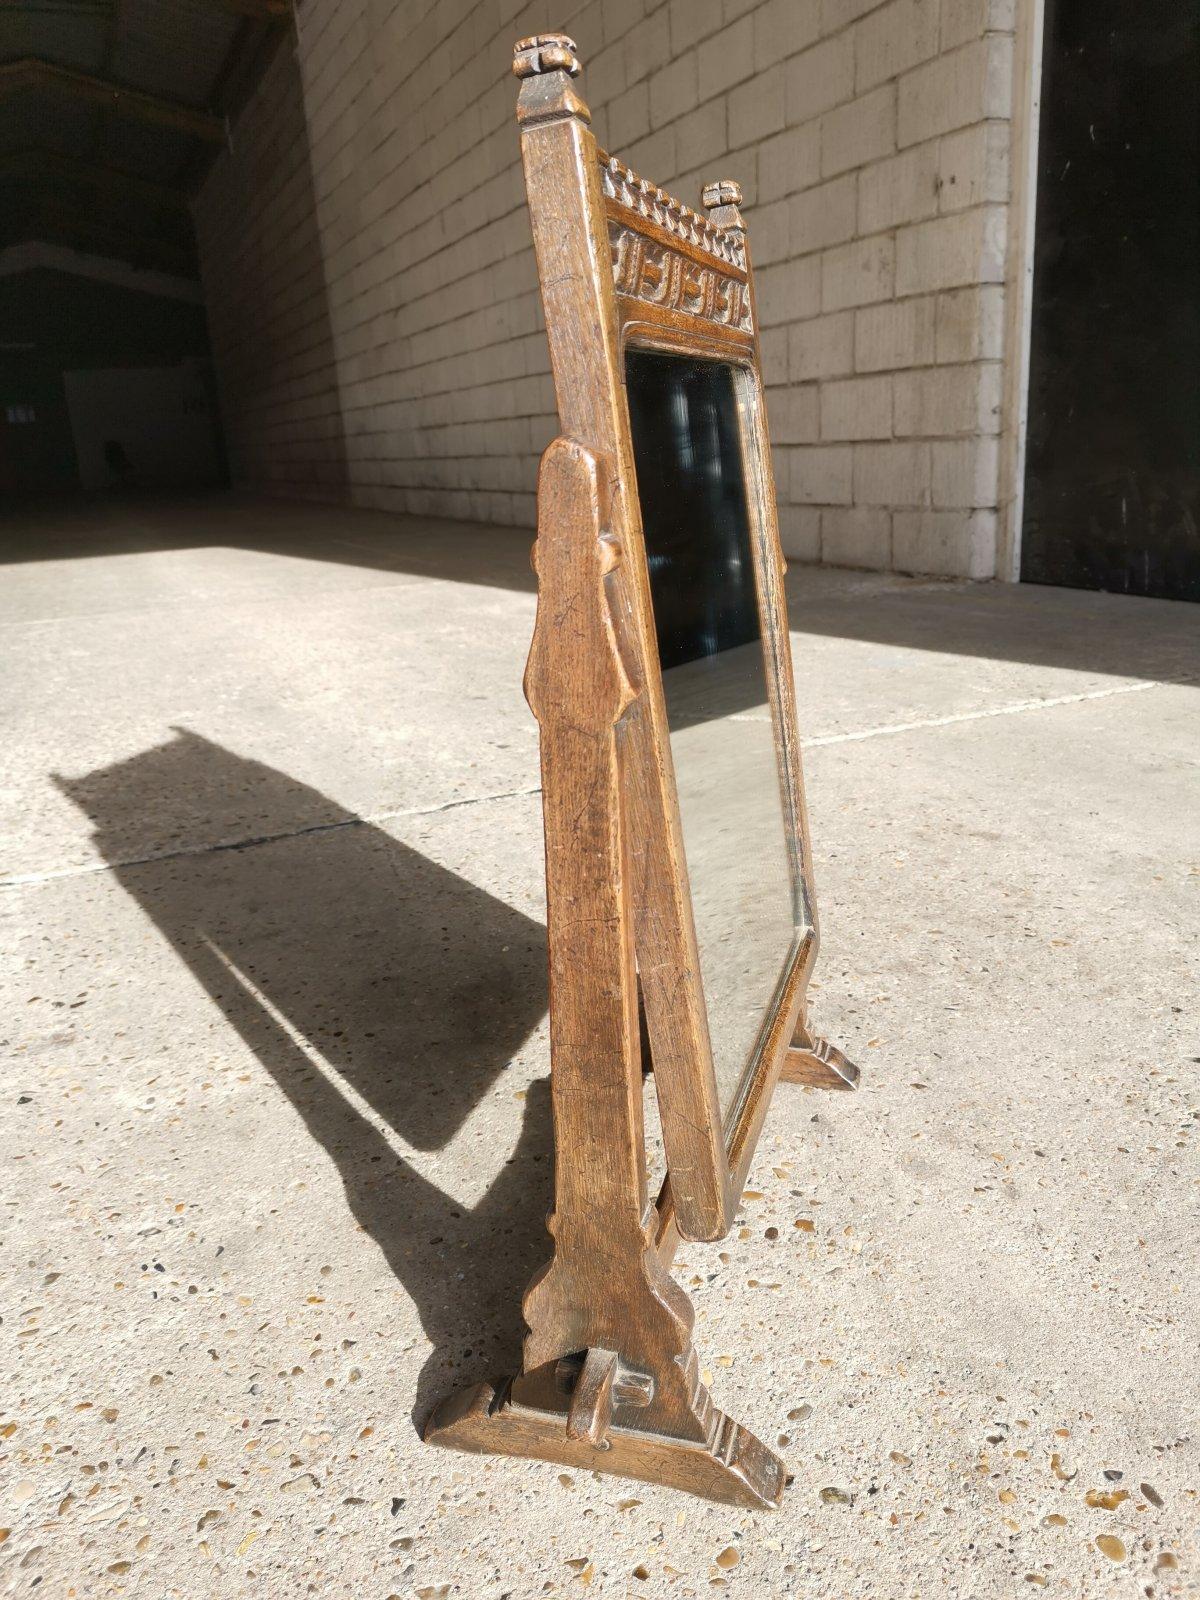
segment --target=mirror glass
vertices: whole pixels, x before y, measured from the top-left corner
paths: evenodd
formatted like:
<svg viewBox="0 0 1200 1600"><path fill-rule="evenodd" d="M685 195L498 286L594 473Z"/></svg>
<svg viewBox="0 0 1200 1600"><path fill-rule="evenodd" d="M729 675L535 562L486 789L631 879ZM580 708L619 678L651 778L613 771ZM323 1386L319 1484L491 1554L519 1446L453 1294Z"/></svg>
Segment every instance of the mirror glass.
<svg viewBox="0 0 1200 1600"><path fill-rule="evenodd" d="M703 984L722 1111L727 1114L742 1080L755 1039L788 963L796 931L782 777L771 707L733 367L718 362L630 349L624 364L637 480Z"/></svg>

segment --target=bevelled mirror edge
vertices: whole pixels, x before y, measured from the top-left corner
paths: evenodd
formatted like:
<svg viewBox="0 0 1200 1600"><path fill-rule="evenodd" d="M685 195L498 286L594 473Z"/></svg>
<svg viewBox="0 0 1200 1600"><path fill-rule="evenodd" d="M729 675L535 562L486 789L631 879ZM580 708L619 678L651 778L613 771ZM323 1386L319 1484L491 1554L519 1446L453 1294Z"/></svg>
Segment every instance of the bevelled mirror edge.
<svg viewBox="0 0 1200 1600"><path fill-rule="evenodd" d="M784 566L779 540L759 352L731 346L718 336L703 339L639 320L636 312L620 326L621 373L627 349L653 350L730 364L734 372L739 405L739 431L746 464L746 483L764 615L764 641L770 641L773 659L768 678L772 694L772 715L779 739L778 772L787 792L788 836L795 901L794 934L789 961L773 997L764 1010L760 1031L745 1061L738 1093L721 1111L727 1166L722 1207L726 1232L736 1213L742 1182L795 1033L802 1019L807 981L816 953L817 934L808 828L795 706L795 691L783 583ZM659 1196L659 1236L700 1237L689 1228L668 1182Z"/></svg>
<svg viewBox="0 0 1200 1600"><path fill-rule="evenodd" d="M761 377L752 357L714 342L710 348L688 338L637 325L622 328L622 356L627 349L653 350L731 365L738 396L739 439L746 464L747 500L752 524L758 597L763 615L763 646L770 646L771 721L778 740L776 770L786 793L787 834L794 899L794 937L783 953L778 983L763 1007L762 1022L744 1064L738 1089L721 1116L726 1156L722 1235L730 1229L774 1092L805 1009L806 992L819 940L814 923L808 831L800 766L794 683L778 535ZM658 1196L658 1245L664 1259L670 1259L680 1238L696 1238L680 1212L669 1175Z"/></svg>
<svg viewBox="0 0 1200 1600"><path fill-rule="evenodd" d="M778 1014L793 1009L810 961L800 958L813 943L814 931L804 914L811 900L806 871L801 775L795 763L798 751L785 608L782 602L782 563L778 548L771 481L760 469L760 433L765 426L760 377L750 356L701 340L636 325L623 329L621 370L628 386L632 362L643 356L701 364L731 373L737 442L742 468L741 491L747 524L747 553L751 559L763 687L772 736L772 786L778 785L780 836L787 855L784 869L789 909L786 931L780 926L776 957L767 970L776 976L762 985L758 1020L747 1048L740 1053L736 1086L720 1108L731 1181L727 1186L729 1212L737 1207L731 1179L747 1137L742 1105L760 1103L761 1091L777 1063ZM685 851L681 866L693 904L697 890L695 866ZM655 505L643 506L645 484L637 491L642 520L654 519ZM664 757L672 762L677 794L681 792L675 750L670 742ZM643 527L643 541L650 556L654 553L653 527ZM673 670L660 659L656 664L667 682Z"/></svg>

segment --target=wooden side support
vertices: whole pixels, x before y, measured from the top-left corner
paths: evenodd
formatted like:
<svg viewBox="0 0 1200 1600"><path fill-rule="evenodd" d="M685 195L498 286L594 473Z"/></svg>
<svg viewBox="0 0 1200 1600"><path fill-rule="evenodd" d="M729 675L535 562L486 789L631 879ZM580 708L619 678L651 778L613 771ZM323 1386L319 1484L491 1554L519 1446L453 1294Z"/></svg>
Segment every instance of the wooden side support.
<svg viewBox="0 0 1200 1600"><path fill-rule="evenodd" d="M802 1021L786 1054L780 1076L781 1082L817 1088L842 1091L858 1089L860 1075L858 1067L851 1063L841 1050L824 1039L809 1034Z"/></svg>
<svg viewBox="0 0 1200 1600"><path fill-rule="evenodd" d="M434 1415L425 1436L428 1442L472 1453L535 1458L583 1471L597 1471L681 1490L708 1499L751 1509L777 1508L787 1479L783 1463L753 1435L722 1413L713 1412L718 1424L712 1445L699 1445L638 1432L634 1428L612 1427L601 1447L569 1435L561 1417L523 1404L512 1389L484 1384L451 1397Z"/></svg>
<svg viewBox="0 0 1200 1600"><path fill-rule="evenodd" d="M443 1403L426 1426L427 1442L477 1452L523 1455L665 1483L729 1503L762 1507L777 1504L785 1479L784 1465L769 1449L712 1404L690 1339L695 1313L656 1249L657 1213L647 1193L628 832L622 795L620 724L639 693L626 664L608 587L623 555L609 532L610 480L595 455L573 439L558 438L543 455L538 492L538 610L526 679L526 694L541 726L551 1010L550 1019L556 1164L552 1259L529 1287L523 1305L528 1330L522 1374L497 1393L487 1385Z"/></svg>
<svg viewBox="0 0 1200 1600"><path fill-rule="evenodd" d="M617 1373L618 1359L615 1350L593 1349L587 1352L582 1362L576 1368L574 1363L567 1364L567 1370L574 1367L573 1387L566 1428L568 1439L585 1440L593 1446L604 1447L612 1419L614 1379ZM564 1363L560 1363L560 1373L564 1374Z"/></svg>

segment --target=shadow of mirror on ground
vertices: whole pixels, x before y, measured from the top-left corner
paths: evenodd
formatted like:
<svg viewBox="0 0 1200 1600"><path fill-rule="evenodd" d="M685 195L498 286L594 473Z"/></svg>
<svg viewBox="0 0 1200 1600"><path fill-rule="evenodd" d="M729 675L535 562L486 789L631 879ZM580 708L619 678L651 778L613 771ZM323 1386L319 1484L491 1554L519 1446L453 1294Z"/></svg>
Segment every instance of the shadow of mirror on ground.
<svg viewBox="0 0 1200 1600"><path fill-rule="evenodd" d="M518 1368L521 1336L520 1297L530 1276L551 1252L545 1221L551 1204L552 1152L548 1079L529 1087L518 1144L474 1210L465 1210L395 1151L382 1127L423 1152L442 1148L454 1137L546 1013L546 959L544 926L277 770L181 729L168 743L82 777L53 780L93 821L95 842L127 892L136 900L283 1092L338 1169L352 1213L413 1300L433 1349L418 1383L412 1417L419 1427L431 1405L451 1387ZM311 814L311 826L285 837L138 862L123 859L131 810L167 823L173 800L190 817L198 793L211 798L213 839L245 835L275 815Z"/></svg>

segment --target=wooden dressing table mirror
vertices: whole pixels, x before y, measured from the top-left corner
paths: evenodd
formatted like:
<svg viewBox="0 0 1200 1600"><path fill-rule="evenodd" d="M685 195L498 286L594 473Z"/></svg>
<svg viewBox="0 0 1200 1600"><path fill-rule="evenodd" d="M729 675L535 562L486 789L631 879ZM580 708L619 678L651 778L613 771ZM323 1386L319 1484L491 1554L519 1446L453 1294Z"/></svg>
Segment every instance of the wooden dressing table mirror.
<svg viewBox="0 0 1200 1600"><path fill-rule="evenodd" d="M751 266L735 183L707 186L701 216L599 149L575 81L581 70L568 36L550 33L519 42L515 55L523 161L561 429L541 460L538 495L538 611L524 687L540 726L546 856L555 1173L552 1257L526 1291L524 1370L497 1391L487 1384L444 1401L426 1427L427 1441L463 1450L524 1456L671 1485L712 1499L761 1508L779 1503L785 1463L711 1401L691 1339L693 1307L668 1270L678 1240L718 1240L729 1230L776 1082L853 1089L858 1074L839 1051L808 1032L805 994L818 940ZM653 1072L667 1177L657 1196L650 1192L643 1112L643 1071Z"/></svg>

